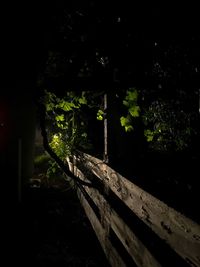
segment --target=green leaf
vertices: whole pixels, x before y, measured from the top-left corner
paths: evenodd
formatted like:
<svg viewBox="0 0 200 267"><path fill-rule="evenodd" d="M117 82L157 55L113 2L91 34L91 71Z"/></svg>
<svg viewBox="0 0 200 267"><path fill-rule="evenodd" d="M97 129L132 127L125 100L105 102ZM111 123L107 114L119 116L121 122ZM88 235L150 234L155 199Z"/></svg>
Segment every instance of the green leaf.
<svg viewBox="0 0 200 267"><path fill-rule="evenodd" d="M83 97L79 98L79 100L78 100L80 104L87 104L87 98L86 100L85 96L81 96Z"/></svg>
<svg viewBox="0 0 200 267"><path fill-rule="evenodd" d="M100 109L98 110L98 114L103 115L104 113L104 111Z"/></svg>
<svg viewBox="0 0 200 267"><path fill-rule="evenodd" d="M138 95L137 90L135 89L130 89L127 91L127 95L125 99L129 101L137 101Z"/></svg>
<svg viewBox="0 0 200 267"><path fill-rule="evenodd" d="M70 102L62 101L64 102L60 103L59 107L64 111L71 111L72 110L72 106Z"/></svg>
<svg viewBox="0 0 200 267"><path fill-rule="evenodd" d="M97 115L97 120L101 120L99 121L103 120L103 116L99 115L98 117Z"/></svg>
<svg viewBox="0 0 200 267"><path fill-rule="evenodd" d="M57 122L64 121L65 120L64 115L65 114L60 114L62 115L57 115L55 118Z"/></svg>
<svg viewBox="0 0 200 267"><path fill-rule="evenodd" d="M104 116L104 111L100 109L99 109L97 113L97 120L103 120Z"/></svg>
<svg viewBox="0 0 200 267"><path fill-rule="evenodd" d="M126 117L122 116L120 119L120 121L121 125L125 127L126 126L128 126L131 122L129 118L130 117Z"/></svg>
<svg viewBox="0 0 200 267"><path fill-rule="evenodd" d="M148 142L154 141L153 140L154 136L154 132L149 129L148 129L144 131L144 134Z"/></svg>
<svg viewBox="0 0 200 267"><path fill-rule="evenodd" d="M49 103L47 104L46 105L46 110L49 111L53 110L53 104Z"/></svg>
<svg viewBox="0 0 200 267"><path fill-rule="evenodd" d="M125 131L128 132L135 130L134 129L132 125L127 125L129 126L125 126Z"/></svg>
<svg viewBox="0 0 200 267"><path fill-rule="evenodd" d="M129 106L129 102L125 100L123 100L123 105L127 106L128 108Z"/></svg>
<svg viewBox="0 0 200 267"><path fill-rule="evenodd" d="M147 141L150 142L153 140L153 136L147 136Z"/></svg>
<svg viewBox="0 0 200 267"><path fill-rule="evenodd" d="M128 110L131 115L131 116L135 117L139 117L139 115L140 107L136 105L137 106L133 106L128 109Z"/></svg>

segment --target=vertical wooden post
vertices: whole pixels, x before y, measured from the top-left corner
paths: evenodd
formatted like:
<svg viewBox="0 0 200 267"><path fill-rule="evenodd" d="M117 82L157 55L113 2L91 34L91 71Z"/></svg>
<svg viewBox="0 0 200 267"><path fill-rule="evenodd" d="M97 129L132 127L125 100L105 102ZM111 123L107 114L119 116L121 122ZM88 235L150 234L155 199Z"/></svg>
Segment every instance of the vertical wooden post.
<svg viewBox="0 0 200 267"><path fill-rule="evenodd" d="M107 112L108 102L107 104L108 97L106 92L104 95L104 153L103 158L105 163L108 163L108 126L107 116Z"/></svg>

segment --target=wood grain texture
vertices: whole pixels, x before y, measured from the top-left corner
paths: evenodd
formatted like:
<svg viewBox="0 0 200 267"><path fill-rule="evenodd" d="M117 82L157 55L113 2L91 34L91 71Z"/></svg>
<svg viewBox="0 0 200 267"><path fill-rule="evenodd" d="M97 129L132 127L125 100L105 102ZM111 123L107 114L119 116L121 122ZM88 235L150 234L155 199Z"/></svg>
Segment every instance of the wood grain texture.
<svg viewBox="0 0 200 267"><path fill-rule="evenodd" d="M139 187L118 173L108 166L102 161L88 154L82 154L81 159L77 157L76 160L78 162L82 161L86 167L102 181L106 187L109 187L122 202L133 212L165 242L184 259L192 266L200 266L200 226L196 223L164 203ZM119 224L120 219L116 217L112 222L115 227L115 233L117 230L116 221ZM76 173L80 178L84 179L84 174L76 168ZM118 234L118 238L121 234L119 229ZM96 199L93 194L92 198Z"/></svg>

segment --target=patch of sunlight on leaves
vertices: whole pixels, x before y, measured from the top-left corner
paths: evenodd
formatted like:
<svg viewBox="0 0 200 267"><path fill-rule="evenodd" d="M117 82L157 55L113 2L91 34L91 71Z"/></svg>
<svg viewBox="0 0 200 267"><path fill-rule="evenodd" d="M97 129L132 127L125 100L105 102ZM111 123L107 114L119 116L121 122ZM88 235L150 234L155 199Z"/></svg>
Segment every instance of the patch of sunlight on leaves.
<svg viewBox="0 0 200 267"><path fill-rule="evenodd" d="M135 117L139 117L140 108L137 104L136 106L133 106L128 109L128 110L131 115L131 116Z"/></svg>
<svg viewBox="0 0 200 267"><path fill-rule="evenodd" d="M51 111L54 107L53 103L49 103L47 104L46 105L46 109L47 111Z"/></svg>
<svg viewBox="0 0 200 267"><path fill-rule="evenodd" d="M120 119L120 122L121 124L124 128L126 132L129 132L134 130L133 125L132 127L133 121L132 117L133 118L135 118L140 116L140 111L141 111L139 106L137 103L138 97L138 93L136 89L135 88L131 88L127 90L126 93L125 99L123 101L123 105L128 109L127 111L127 115L126 117L122 116Z"/></svg>
<svg viewBox="0 0 200 267"><path fill-rule="evenodd" d="M126 117L122 116L120 119L120 122L123 127L128 126L131 122L128 116Z"/></svg>
<svg viewBox="0 0 200 267"><path fill-rule="evenodd" d="M68 124L64 123L66 124L58 123L57 121L57 125L60 129L64 130L68 128Z"/></svg>
<svg viewBox="0 0 200 267"><path fill-rule="evenodd" d="M64 121L65 120L64 115L65 114L60 114L62 115L57 115L55 118L57 122L62 121Z"/></svg>
<svg viewBox="0 0 200 267"><path fill-rule="evenodd" d="M74 104L75 103L64 101L61 102L55 107L60 108L64 111L70 111L74 109L72 108L79 108L79 106Z"/></svg>
<svg viewBox="0 0 200 267"><path fill-rule="evenodd" d="M104 111L100 109L99 109L97 113L97 120L103 120L104 116Z"/></svg>
<svg viewBox="0 0 200 267"><path fill-rule="evenodd" d="M154 132L148 129L144 131L144 134L148 142L154 141L153 140L154 136Z"/></svg>
<svg viewBox="0 0 200 267"><path fill-rule="evenodd" d="M137 101L138 95L137 90L133 88L132 88L127 91L127 95L125 99L129 101Z"/></svg>
<svg viewBox="0 0 200 267"><path fill-rule="evenodd" d="M126 132L130 132L134 130L133 126L131 125L127 125L129 126L125 126L125 130Z"/></svg>
<svg viewBox="0 0 200 267"><path fill-rule="evenodd" d="M124 127L126 132L130 132L134 130L133 126L130 124L132 123L130 115L129 115L126 117L122 116L120 119L121 126L123 126Z"/></svg>
<svg viewBox="0 0 200 267"><path fill-rule="evenodd" d="M86 100L85 96L81 96L83 97L79 98L79 100L78 100L80 104L85 104L86 106L87 102L87 98Z"/></svg>

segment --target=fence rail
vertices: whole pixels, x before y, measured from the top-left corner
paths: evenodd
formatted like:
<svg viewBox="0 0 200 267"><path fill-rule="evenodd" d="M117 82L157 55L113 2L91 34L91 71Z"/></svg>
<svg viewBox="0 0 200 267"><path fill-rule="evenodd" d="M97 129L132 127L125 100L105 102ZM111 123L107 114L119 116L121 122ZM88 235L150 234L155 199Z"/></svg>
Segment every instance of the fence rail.
<svg viewBox="0 0 200 267"><path fill-rule="evenodd" d="M103 192L97 188L82 186L77 188L79 198L106 255L111 265L115 267L127 266L152 267L163 266L149 248L138 238L138 234L132 229L123 216L119 214L114 205L109 202L109 195L114 194L120 202L127 207L129 212L137 216L143 225L155 233L171 250L175 251L185 265L183 266L200 266L200 226L194 222L139 187L112 169L102 161L90 155L84 153L79 157L73 158L73 160L67 160L71 171L77 176L83 180L88 182L88 176L92 174L101 182L104 188ZM121 255L121 249L117 249L112 239L112 232L133 261L133 264L126 262L126 256ZM93 207L96 206L96 212Z"/></svg>

